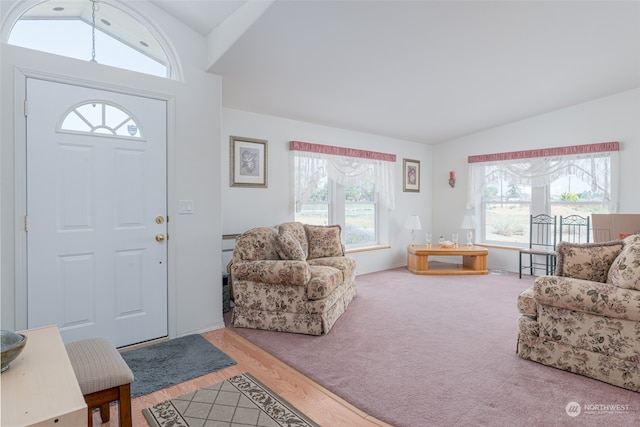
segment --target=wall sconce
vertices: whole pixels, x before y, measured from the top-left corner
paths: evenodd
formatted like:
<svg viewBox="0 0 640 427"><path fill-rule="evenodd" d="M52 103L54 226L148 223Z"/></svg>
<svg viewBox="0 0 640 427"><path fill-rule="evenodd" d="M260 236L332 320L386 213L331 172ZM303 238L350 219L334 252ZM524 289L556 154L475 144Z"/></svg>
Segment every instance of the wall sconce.
<svg viewBox="0 0 640 427"><path fill-rule="evenodd" d="M411 230L411 246L415 246L415 230L419 230L421 229L421 225L420 221L419 216L415 215L414 215L407 217L405 224L405 228Z"/></svg>
<svg viewBox="0 0 640 427"><path fill-rule="evenodd" d="M455 181L456 183L455 177L455 173L454 171L450 171L449 174L449 178L448 182L449 184L453 189L455 186Z"/></svg>

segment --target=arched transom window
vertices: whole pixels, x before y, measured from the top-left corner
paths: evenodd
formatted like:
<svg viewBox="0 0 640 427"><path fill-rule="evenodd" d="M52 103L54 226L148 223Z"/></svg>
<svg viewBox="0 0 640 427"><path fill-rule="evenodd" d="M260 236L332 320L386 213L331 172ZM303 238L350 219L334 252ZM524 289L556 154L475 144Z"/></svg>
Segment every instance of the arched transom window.
<svg viewBox="0 0 640 427"><path fill-rule="evenodd" d="M149 30L154 28L133 12L124 10L125 5L104 0L48 0L39 3L25 11L14 23L8 37L8 43L14 45L130 70L168 78L176 77L164 43Z"/></svg>

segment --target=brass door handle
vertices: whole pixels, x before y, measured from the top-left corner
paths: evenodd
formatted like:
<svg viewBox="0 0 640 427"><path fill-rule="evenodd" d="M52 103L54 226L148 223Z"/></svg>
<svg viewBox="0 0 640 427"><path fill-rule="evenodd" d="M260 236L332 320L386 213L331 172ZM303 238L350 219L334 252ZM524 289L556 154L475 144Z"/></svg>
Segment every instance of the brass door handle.
<svg viewBox="0 0 640 427"><path fill-rule="evenodd" d="M155 240L159 242L161 242L165 240L165 238L164 234L159 233L155 235Z"/></svg>

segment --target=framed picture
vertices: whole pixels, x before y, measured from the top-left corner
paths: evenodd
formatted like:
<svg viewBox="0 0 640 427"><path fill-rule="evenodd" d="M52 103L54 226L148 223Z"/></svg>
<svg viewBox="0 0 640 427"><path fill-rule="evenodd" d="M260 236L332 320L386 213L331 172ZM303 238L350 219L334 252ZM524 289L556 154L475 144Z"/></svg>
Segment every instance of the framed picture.
<svg viewBox="0 0 640 427"><path fill-rule="evenodd" d="M267 187L267 141L258 139L246 138L234 136L230 136L230 186L241 187Z"/></svg>
<svg viewBox="0 0 640 427"><path fill-rule="evenodd" d="M407 159L403 159L403 191L408 192L420 192L420 161L416 160Z"/></svg>

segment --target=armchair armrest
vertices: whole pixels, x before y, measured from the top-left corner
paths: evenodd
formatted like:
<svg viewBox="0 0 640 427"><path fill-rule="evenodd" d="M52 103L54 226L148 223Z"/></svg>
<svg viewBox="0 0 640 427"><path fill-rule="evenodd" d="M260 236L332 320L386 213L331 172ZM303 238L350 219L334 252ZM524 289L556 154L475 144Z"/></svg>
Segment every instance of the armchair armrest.
<svg viewBox="0 0 640 427"><path fill-rule="evenodd" d="M620 288L615 285L567 277L549 276L539 276L534 280L533 295L536 303L565 309L614 318L640 321L640 291Z"/></svg>
<svg viewBox="0 0 640 427"><path fill-rule="evenodd" d="M246 280L264 283L290 285L304 285L311 279L311 273L308 265L305 261L289 260L260 260L256 261L235 261L231 266L231 273L234 280Z"/></svg>

